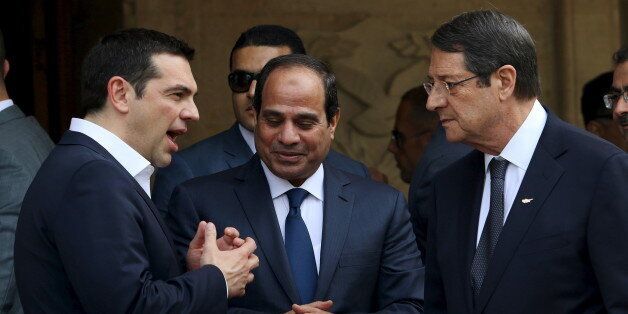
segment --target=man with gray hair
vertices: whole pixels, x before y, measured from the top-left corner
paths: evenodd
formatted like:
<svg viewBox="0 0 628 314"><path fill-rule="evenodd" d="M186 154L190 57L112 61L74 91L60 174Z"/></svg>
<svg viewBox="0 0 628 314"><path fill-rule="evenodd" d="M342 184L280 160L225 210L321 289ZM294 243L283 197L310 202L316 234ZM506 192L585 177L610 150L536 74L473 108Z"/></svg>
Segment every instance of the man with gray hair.
<svg viewBox="0 0 628 314"><path fill-rule="evenodd" d="M435 180L433 189L435 210L429 217L426 280L426 313L557 313L622 312L628 311L628 201L628 155L615 146L561 120L541 105L538 99L540 91L534 42L525 28L513 18L495 11L476 11L461 14L440 27L431 38L433 44L428 80L424 85L429 95L427 108L438 113L448 140L468 144L476 149L442 171Z"/></svg>
<svg viewBox="0 0 628 314"><path fill-rule="evenodd" d="M4 81L9 71L10 65L6 58L2 32L0 30L0 62L2 69L2 75L0 75L0 313L22 313L22 308L18 296L14 278L13 248L16 225L25 193L41 164L52 148L53 144L48 135L40 126L33 117L26 117L22 111L17 107L9 97Z"/></svg>

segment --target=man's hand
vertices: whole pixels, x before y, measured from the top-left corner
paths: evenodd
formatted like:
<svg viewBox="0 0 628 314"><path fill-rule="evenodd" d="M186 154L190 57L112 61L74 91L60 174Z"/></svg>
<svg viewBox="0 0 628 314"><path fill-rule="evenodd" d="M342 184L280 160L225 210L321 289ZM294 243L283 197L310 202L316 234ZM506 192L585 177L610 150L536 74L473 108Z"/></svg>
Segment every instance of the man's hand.
<svg viewBox="0 0 628 314"><path fill-rule="evenodd" d="M245 243L245 240L239 238L239 232L236 228L228 227L224 229L224 234L221 238L217 240L217 244L218 248L222 251L226 251L230 250L235 249L241 246Z"/></svg>
<svg viewBox="0 0 628 314"><path fill-rule="evenodd" d="M259 266L259 258L253 253L256 248L256 244L252 238L247 237L242 244L238 247L228 251L220 251L216 238L216 229L213 223L205 223L204 242L200 259L200 265L215 265L221 270L227 282L229 289L229 298L245 295L245 286L254 280L254 276L250 271Z"/></svg>
<svg viewBox="0 0 628 314"><path fill-rule="evenodd" d="M195 270L201 267L200 260L202 254L203 246L205 239L205 231L207 223L203 221L201 221L198 226L197 231L189 246L186 258L187 267L189 271ZM219 239L217 241L218 248L223 251L233 249L241 246L245 241L239 237L239 231L231 226L224 229L224 235Z"/></svg>
<svg viewBox="0 0 628 314"><path fill-rule="evenodd" d="M327 311L329 311L333 305L333 303L330 299L326 301L317 301L307 304L302 305L292 304L292 310L285 314L294 314L317 313L331 313Z"/></svg>

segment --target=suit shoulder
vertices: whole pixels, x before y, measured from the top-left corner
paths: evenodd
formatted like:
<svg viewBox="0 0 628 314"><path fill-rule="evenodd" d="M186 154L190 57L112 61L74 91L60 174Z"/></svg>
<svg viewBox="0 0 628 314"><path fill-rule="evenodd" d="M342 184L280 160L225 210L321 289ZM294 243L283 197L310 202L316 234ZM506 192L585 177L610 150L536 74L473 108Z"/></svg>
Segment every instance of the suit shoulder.
<svg viewBox="0 0 628 314"><path fill-rule="evenodd" d="M616 146L609 142L591 133L560 120L558 126L562 133L560 138L564 143L565 147L584 157L589 162L596 160L605 160L610 157L617 154L624 154L624 152Z"/></svg>
<svg viewBox="0 0 628 314"><path fill-rule="evenodd" d="M331 149L328 154L326 158L326 163L331 165L338 169L363 177L368 175L368 170L364 164L351 158L332 149Z"/></svg>
<svg viewBox="0 0 628 314"><path fill-rule="evenodd" d="M199 156L207 156L208 153L215 152L222 152L225 139L229 138L229 129L204 139L198 142L183 150L176 155L178 155L186 160L196 158Z"/></svg>
<svg viewBox="0 0 628 314"><path fill-rule="evenodd" d="M208 188L217 189L224 189L225 187L232 186L237 182L236 177L242 170L245 165L240 166L236 167L219 172L207 175L196 177L186 181L181 185L187 189L193 190L200 189L204 190Z"/></svg>

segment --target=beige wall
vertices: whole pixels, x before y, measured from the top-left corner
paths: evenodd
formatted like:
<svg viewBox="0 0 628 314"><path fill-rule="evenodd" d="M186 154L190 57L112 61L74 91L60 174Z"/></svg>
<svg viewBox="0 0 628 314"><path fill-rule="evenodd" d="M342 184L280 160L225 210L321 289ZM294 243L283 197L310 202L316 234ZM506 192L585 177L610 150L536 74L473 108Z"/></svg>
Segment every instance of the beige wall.
<svg viewBox="0 0 628 314"><path fill-rule="evenodd" d="M581 85L596 75L611 68L610 55L620 45L619 0L591 0L471 1L467 0L383 1L370 0L354 1L321 0L311 1L191 0L187 1L155 0L124 0L125 25L154 28L183 38L198 50L192 65L200 91L197 101L202 121L191 127L189 136L180 142L185 146L229 127L234 121L229 90L226 84L229 52L239 33L256 24L280 24L296 30L303 38L309 53L328 62L337 74L342 115L335 146L339 150L387 173L394 185L404 190L408 187L400 182L394 160L386 149L399 96L406 90L417 85L424 80L429 60L428 38L439 24L464 11L495 8L514 17L524 24L536 41L543 92L541 101L569 122L580 124L579 101Z"/></svg>

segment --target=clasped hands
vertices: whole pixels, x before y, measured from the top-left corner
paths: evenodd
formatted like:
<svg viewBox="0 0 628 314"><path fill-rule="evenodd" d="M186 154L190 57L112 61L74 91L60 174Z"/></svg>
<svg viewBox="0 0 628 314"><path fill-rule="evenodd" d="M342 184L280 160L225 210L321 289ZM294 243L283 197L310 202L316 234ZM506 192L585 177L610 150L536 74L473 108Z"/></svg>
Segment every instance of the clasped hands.
<svg viewBox="0 0 628 314"><path fill-rule="evenodd" d="M259 266L259 258L253 253L256 249L256 243L252 238L240 239L238 229L229 227L224 230L224 234L221 238L217 239L217 233L215 225L210 222L201 221L198 226L197 231L189 246L186 258L188 270L195 270L206 265L214 265L220 269L224 276L227 282L229 298L243 296L245 293L245 288L247 284L253 281L254 277L251 271Z"/></svg>

